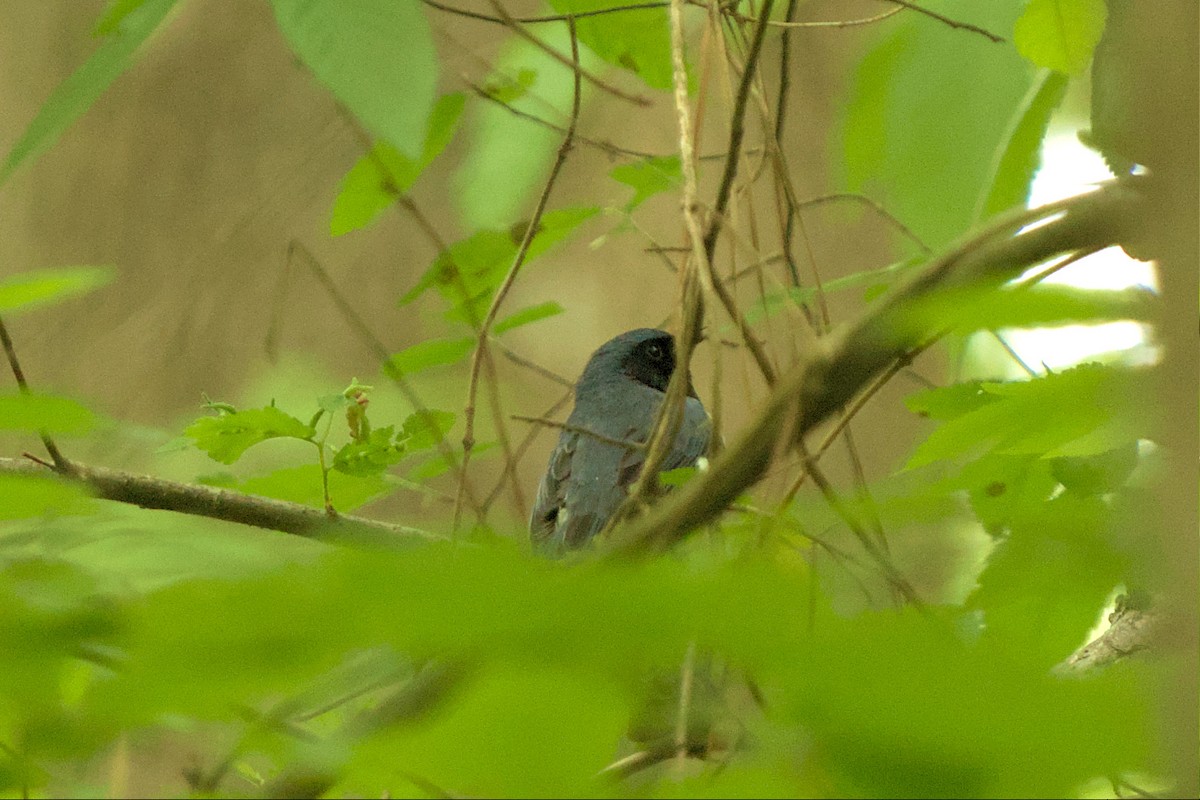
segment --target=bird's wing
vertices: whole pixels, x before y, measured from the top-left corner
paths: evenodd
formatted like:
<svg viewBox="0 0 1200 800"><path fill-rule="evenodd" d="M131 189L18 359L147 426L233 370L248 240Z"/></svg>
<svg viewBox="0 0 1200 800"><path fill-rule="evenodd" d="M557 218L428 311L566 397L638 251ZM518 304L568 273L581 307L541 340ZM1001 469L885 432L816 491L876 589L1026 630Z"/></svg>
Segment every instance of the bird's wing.
<svg viewBox="0 0 1200 800"><path fill-rule="evenodd" d="M684 419L673 448L664 463L663 471L692 465L707 452L712 432L712 423L699 401L690 398L685 405Z"/></svg>
<svg viewBox="0 0 1200 800"><path fill-rule="evenodd" d="M552 543L564 510L573 459L580 435L572 431L564 431L560 437L538 489L530 520L531 541L536 550L545 550Z"/></svg>

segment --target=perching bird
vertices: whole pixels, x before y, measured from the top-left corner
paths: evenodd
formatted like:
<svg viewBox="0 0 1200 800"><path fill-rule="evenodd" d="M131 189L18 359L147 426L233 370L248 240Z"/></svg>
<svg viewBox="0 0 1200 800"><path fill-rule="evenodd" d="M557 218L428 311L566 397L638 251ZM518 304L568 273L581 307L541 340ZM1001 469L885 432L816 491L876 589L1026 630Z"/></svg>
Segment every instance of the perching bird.
<svg viewBox="0 0 1200 800"><path fill-rule="evenodd" d="M644 449L622 446L616 442L644 443L648 440L676 363L673 336L655 329L636 329L617 336L600 347L591 357L575 388L575 405L553 453L539 488L529 525L534 549L551 557L586 545L606 524L622 503L630 486L638 479L645 456ZM693 465L707 450L712 425L693 388L689 386L680 429L662 470Z"/></svg>

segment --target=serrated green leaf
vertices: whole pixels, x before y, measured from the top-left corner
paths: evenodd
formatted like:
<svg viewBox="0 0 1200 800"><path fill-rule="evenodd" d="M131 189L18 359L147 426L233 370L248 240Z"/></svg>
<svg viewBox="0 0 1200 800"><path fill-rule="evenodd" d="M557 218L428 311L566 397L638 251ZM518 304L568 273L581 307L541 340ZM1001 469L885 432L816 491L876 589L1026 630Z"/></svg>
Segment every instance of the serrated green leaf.
<svg viewBox="0 0 1200 800"><path fill-rule="evenodd" d="M23 475L0 474L0 519L17 519L45 515L82 514L91 513L94 509L90 495L82 486L51 477Z"/></svg>
<svg viewBox="0 0 1200 800"><path fill-rule="evenodd" d="M529 324L563 313L564 309L561 305L553 301L548 301L519 311L496 323L492 329L495 335L499 335L516 328Z"/></svg>
<svg viewBox="0 0 1200 800"><path fill-rule="evenodd" d="M429 116L434 104L438 65L430 29L420 4L411 0L357 0L351 4L335 0L271 0L279 27L294 52L319 80L376 136L412 158L420 156Z"/></svg>
<svg viewBox="0 0 1200 800"><path fill-rule="evenodd" d="M344 177L331 214L330 233L335 237L366 226L401 195L406 194L426 167L435 160L452 138L465 103L465 96L459 92L439 98L430 115L422 152L419 158L410 158L386 142L375 142L371 154L360 159Z"/></svg>
<svg viewBox="0 0 1200 800"><path fill-rule="evenodd" d="M1103 32L1107 14L1104 0L1029 0L1028 5L1013 27L1013 40L1018 52L1034 64L1068 74L1080 74L1087 66Z"/></svg>
<svg viewBox="0 0 1200 800"><path fill-rule="evenodd" d="M654 195L670 190L681 183L681 170L679 156L666 157L653 157L632 163L619 165L610 171L609 177L634 189L634 195L624 207L625 211L629 212Z"/></svg>
<svg viewBox="0 0 1200 800"><path fill-rule="evenodd" d="M1100 453L1147 435L1154 422L1147 414L1135 411L1134 398L1138 396L1137 384L1143 379L1137 370L1086 364L1066 371L1029 380L1002 383L982 382L978 387L996 399L968 412L955 416L932 433L916 450L905 468L910 469L937 461L987 451L1012 455L1036 455L1040 457L1076 456Z"/></svg>
<svg viewBox="0 0 1200 800"><path fill-rule="evenodd" d="M413 413L405 419L398 439L402 440L410 453L431 448L441 441L453 426L457 416L452 412L436 410L426 410Z"/></svg>
<svg viewBox="0 0 1200 800"><path fill-rule="evenodd" d="M953 419L975 410L995 400L995 396L988 393L983 390L981 381L971 381L930 389L905 397L905 405L913 412L921 416L943 421Z"/></svg>
<svg viewBox="0 0 1200 800"><path fill-rule="evenodd" d="M115 268L85 266L35 270L16 274L0 281L0 314L50 304L84 294L107 285L115 276Z"/></svg>
<svg viewBox="0 0 1200 800"><path fill-rule="evenodd" d="M279 469L266 475L254 477L238 482L232 487L244 492L319 508L325 507L320 466L314 463ZM380 472L352 474L336 470L328 474L330 500L336 510L348 512L389 493L395 489Z"/></svg>
<svg viewBox="0 0 1200 800"><path fill-rule="evenodd" d="M121 17L115 32L108 36L89 58L55 89L9 153L0 169L0 184L4 183L21 165L49 149L63 132L90 107L115 79L133 63L135 53L160 24L177 0L147 0Z"/></svg>
<svg viewBox="0 0 1200 800"><path fill-rule="evenodd" d="M78 435L86 433L95 426L97 419L93 412L76 401L64 397L34 393L12 393L0 395L0 430L42 431L53 434Z"/></svg>
<svg viewBox="0 0 1200 800"><path fill-rule="evenodd" d="M205 452L213 459L221 463L232 464L250 447L273 438L291 438L308 440L315 435L315 429L273 406L268 406L260 409L251 409L198 419L184 430L184 435L192 439L196 447Z"/></svg>
<svg viewBox="0 0 1200 800"><path fill-rule="evenodd" d="M435 339L427 340L411 346L391 356L386 368L404 375L409 375L432 367L458 363L472 351L477 341L473 336L454 339Z"/></svg>
<svg viewBox="0 0 1200 800"><path fill-rule="evenodd" d="M1014 119L1010 132L996 156L986 191L980 198L975 221L981 221L1010 208L1025 206L1034 176L1041 165L1041 148L1051 116L1065 95L1068 81L1064 74L1045 70L1031 86Z"/></svg>
<svg viewBox="0 0 1200 800"><path fill-rule="evenodd" d="M360 442L351 442L341 448L334 456L333 469L351 476L366 477L380 475L390 466L402 460L407 447L399 440L394 440L395 434L394 426L388 426L383 428L372 430L367 440Z"/></svg>

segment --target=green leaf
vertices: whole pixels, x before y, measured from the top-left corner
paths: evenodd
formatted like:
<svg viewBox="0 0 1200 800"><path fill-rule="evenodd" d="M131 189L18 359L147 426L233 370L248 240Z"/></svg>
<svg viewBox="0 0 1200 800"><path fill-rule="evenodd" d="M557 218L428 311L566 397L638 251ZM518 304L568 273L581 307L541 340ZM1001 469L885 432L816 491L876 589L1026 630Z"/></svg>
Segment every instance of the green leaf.
<svg viewBox="0 0 1200 800"><path fill-rule="evenodd" d="M530 69L520 69L514 79L500 73L490 77L484 89L488 96L502 103L512 103L524 95L537 82L537 71Z"/></svg>
<svg viewBox="0 0 1200 800"><path fill-rule="evenodd" d="M679 156L667 156L665 157L651 157L632 163L619 165L610 171L609 177L634 189L634 195L624 207L626 212L630 212L650 197L672 189L681 183L681 170Z"/></svg>
<svg viewBox="0 0 1200 800"><path fill-rule="evenodd" d="M0 184L4 183L22 164L49 149L63 132L90 107L112 82L132 64L135 52L151 35L174 5L176 0L147 0L123 15L114 33L106 38L87 60L55 89L9 153L0 169Z"/></svg>
<svg viewBox="0 0 1200 800"><path fill-rule="evenodd" d="M414 287L400 298L400 305L408 304L431 288L436 289L451 306L447 316L453 321L473 322L482 318L495 292L511 267L524 231L523 226L503 233L497 230L481 230L454 244L445 252L439 254ZM543 214L539 228L530 243L526 256L526 264L533 261L569 236L579 225L599 213L598 207L580 207L554 210Z"/></svg>
<svg viewBox="0 0 1200 800"><path fill-rule="evenodd" d="M80 514L91 513L94 509L91 498L81 486L55 478L39 476L3 474L0 478L0 519L15 519L45 515Z"/></svg>
<svg viewBox="0 0 1200 800"><path fill-rule="evenodd" d="M496 336L516 328L529 324L563 313L564 309L561 305L553 301L548 301L519 311L498 322L491 329Z"/></svg>
<svg viewBox="0 0 1200 800"><path fill-rule="evenodd" d="M417 0L357 0L351 4L339 0L272 0L279 28L298 57L329 90L377 137L414 159L421 153L427 122L434 103L438 64L429 25Z"/></svg>
<svg viewBox="0 0 1200 800"><path fill-rule="evenodd" d="M251 446L273 438L290 438L309 440L315 435L315 429L271 405L260 409L251 409L198 419L184 430L184 434L192 439L196 447L207 453L211 458L221 463L232 464Z"/></svg>
<svg viewBox="0 0 1200 800"><path fill-rule="evenodd" d="M1061 284L1039 284L1033 286L996 289L990 286L945 290L929 294L906 305L903 325L912 325L916 331L951 329L961 333L1008 328L1032 328L1084 323L1100 323L1119 320L1151 320L1156 313L1157 295L1141 286L1118 290L1085 289Z"/></svg>
<svg viewBox="0 0 1200 800"><path fill-rule="evenodd" d="M97 21L92 34L98 36L106 36L115 33L124 19L131 13L135 11L147 2L147 0L111 0L108 7Z"/></svg>
<svg viewBox="0 0 1200 800"><path fill-rule="evenodd" d="M921 416L943 421L954 419L996 400L995 396L984 391L982 381L971 381L930 389L905 397L905 405L912 411Z"/></svg>
<svg viewBox="0 0 1200 800"><path fill-rule="evenodd" d="M1123 580L1123 561L1113 550L1105 534L1106 509L1100 500L1065 494L1041 506L1036 514L1016 518L1008 537L997 545L979 579L979 587L967 604L984 612L985 626L983 636L1041 659L1047 668L1060 661L1085 642L1088 631L1094 625L1111 591Z"/></svg>
<svg viewBox="0 0 1200 800"><path fill-rule="evenodd" d="M385 368L403 375L409 375L428 368L457 363L473 350L476 340L473 336L454 339L435 339L427 340L411 346L391 356Z"/></svg>
<svg viewBox="0 0 1200 800"><path fill-rule="evenodd" d="M671 46L667 11L664 7L585 17L576 21L578 40L607 62L635 73L650 87L666 90L672 87ZM550 0L550 5L561 14L578 13L614 7L612 0Z"/></svg>
<svg viewBox="0 0 1200 800"><path fill-rule="evenodd" d="M980 406L956 416L935 430L915 451L905 469L985 451L1014 455L1030 454L1045 457L1094 455L1146 436L1153 424L1152 416L1136 410L1139 384L1146 379L1138 370L1087 364L1066 371L1025 381L977 384L992 400L970 399Z"/></svg>
<svg viewBox="0 0 1200 800"><path fill-rule="evenodd" d="M264 476L253 477L237 483L232 487L244 492L319 508L324 508L324 500L320 466L316 464L305 464L300 466L278 469ZM349 512L396 489L381 474L382 470L372 474L365 471L353 474L335 469L328 474L330 498L335 508L343 512Z"/></svg>
<svg viewBox="0 0 1200 800"><path fill-rule="evenodd" d="M463 229L503 228L517 219L543 184L556 150L563 140L563 133L534 121L516 116L511 109L491 102L479 103L469 125L468 149L454 176L454 196ZM534 45L517 37L510 37L493 61L493 76L486 83L493 86L514 81L519 85L522 75L536 74L536 83L510 102L512 109L564 127L571 111L573 94L572 71ZM569 39L564 25L540 26L536 35L546 44L569 56ZM589 49L580 51L582 68L594 70L603 64ZM584 82L583 97L588 98L591 88Z"/></svg>
<svg viewBox="0 0 1200 800"><path fill-rule="evenodd" d="M49 304L87 293L110 283L116 275L113 267L98 267L82 266L28 271L16 274L0 281L0 313L4 313Z"/></svg>
<svg viewBox="0 0 1200 800"><path fill-rule="evenodd" d="M400 461L405 455L405 446L401 440L393 441L395 434L394 425L372 430L366 441L349 443L341 448L336 454L333 463L333 469L348 475L363 477L380 475L390 466Z"/></svg>
<svg viewBox="0 0 1200 800"><path fill-rule="evenodd" d="M981 194L975 221L980 221L1010 208L1026 206L1033 178L1041 164L1040 154L1043 140L1052 114L1065 96L1068 81L1065 75L1051 71L1043 71L1034 82L1014 117L1010 132L996 156L986 194Z"/></svg>
<svg viewBox="0 0 1200 800"><path fill-rule="evenodd" d="M12 393L0 395L0 430L40 431L53 434L79 435L88 432L95 426L97 419L93 412L76 401L60 396L37 394Z"/></svg>
<svg viewBox="0 0 1200 800"><path fill-rule="evenodd" d="M1077 457L1062 457L1053 459L1050 466L1053 476L1069 491L1082 496L1101 495L1111 493L1123 486L1138 463L1138 442L1130 442L1125 446L1091 456Z"/></svg>
<svg viewBox="0 0 1200 800"><path fill-rule="evenodd" d="M445 437L454 424L456 416L453 412L437 410L426 410L413 413L405 419L398 439L402 437L408 452L414 452L432 448Z"/></svg>
<svg viewBox="0 0 1200 800"><path fill-rule="evenodd" d="M332 211L330 226L331 235L336 237L368 225L400 196L406 194L426 167L441 153L452 138L465 103L465 97L461 92L440 97L430 116L423 149L419 159L410 158L385 142L375 142L371 154L360 159L344 177Z"/></svg>
<svg viewBox="0 0 1200 800"><path fill-rule="evenodd" d="M1006 139L1013 118L1031 84L1031 69L1012 48L977 35L946 36L947 30L918 15L902 15L877 29L880 38L858 65L846 100L839 104L847 110L835 143L834 164L844 165L843 180L848 190L868 194L904 223L932 249L944 246L971 226L980 193L994 167L995 154ZM972 3L935 0L924 4L927 8L999 33L1010 30L1021 6L1012 0Z"/></svg>
<svg viewBox="0 0 1200 800"><path fill-rule="evenodd" d="M1081 73L1087 66L1103 32L1107 14L1104 0L1031 0L1013 27L1013 41L1019 53L1036 65L1072 75Z"/></svg>

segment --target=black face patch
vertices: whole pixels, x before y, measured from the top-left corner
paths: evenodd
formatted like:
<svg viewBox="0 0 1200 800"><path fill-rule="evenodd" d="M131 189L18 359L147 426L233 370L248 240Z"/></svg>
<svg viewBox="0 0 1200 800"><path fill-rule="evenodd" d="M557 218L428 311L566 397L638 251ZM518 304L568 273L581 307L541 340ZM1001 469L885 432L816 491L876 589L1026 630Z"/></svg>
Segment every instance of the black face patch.
<svg viewBox="0 0 1200 800"><path fill-rule="evenodd" d="M649 387L665 392L675 366L674 340L668 335L647 340L638 344L626 358L622 366L624 372L635 380Z"/></svg>

